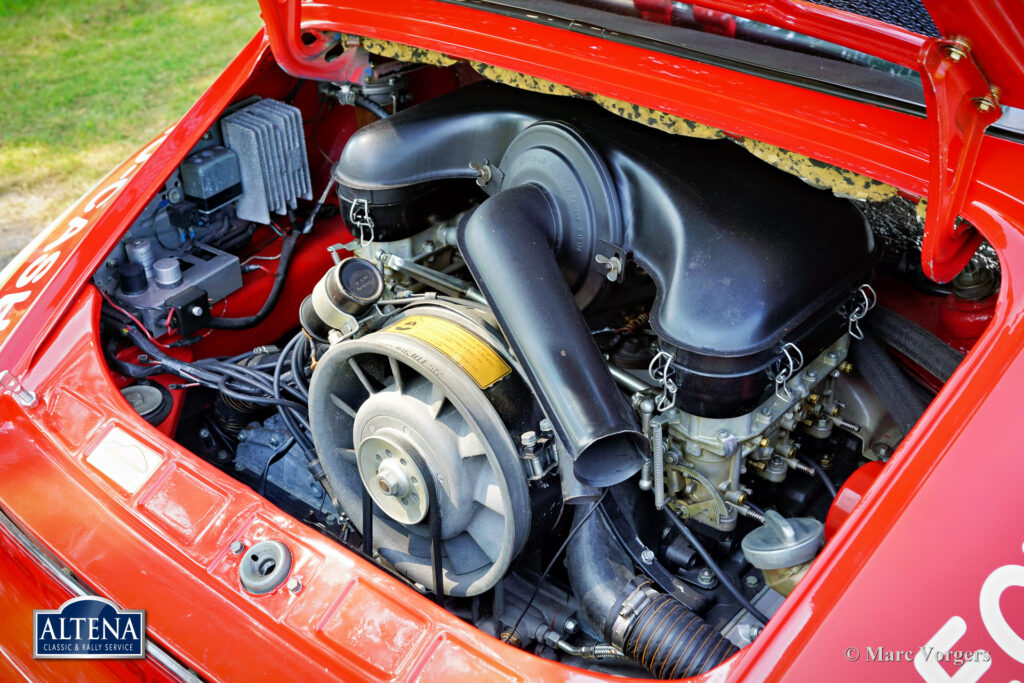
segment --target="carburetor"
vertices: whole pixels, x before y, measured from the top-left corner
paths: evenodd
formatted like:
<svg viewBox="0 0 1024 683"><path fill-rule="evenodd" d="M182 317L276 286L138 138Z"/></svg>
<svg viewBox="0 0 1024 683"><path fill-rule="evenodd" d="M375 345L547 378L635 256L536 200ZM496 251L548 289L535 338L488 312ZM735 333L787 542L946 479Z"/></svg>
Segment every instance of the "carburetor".
<svg viewBox="0 0 1024 683"><path fill-rule="evenodd" d="M750 468L758 476L773 482L782 482L791 469L814 475L814 469L797 459L798 445L791 435L801 426L818 438L827 438L835 425L855 430L856 426L840 418L842 407L835 398L835 385L841 374L852 369L846 358L851 336L845 334L813 360L804 366L799 351L792 347L784 352L775 380L775 391L754 411L733 418L709 418L689 413L674 407L654 416L654 401L637 401L637 408L651 438L652 450L650 467L645 467L640 480L641 489L653 489L656 507L660 509L666 506L684 518L690 518L726 532L734 529L739 515L759 515L743 505L750 491L740 483L740 476Z"/></svg>

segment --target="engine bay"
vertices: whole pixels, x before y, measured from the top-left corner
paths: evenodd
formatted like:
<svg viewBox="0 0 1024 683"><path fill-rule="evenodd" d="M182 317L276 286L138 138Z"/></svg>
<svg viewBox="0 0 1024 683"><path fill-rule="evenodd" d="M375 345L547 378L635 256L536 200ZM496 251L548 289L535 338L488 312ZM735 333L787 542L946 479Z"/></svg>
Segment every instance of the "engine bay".
<svg viewBox="0 0 1024 683"><path fill-rule="evenodd" d="M374 563L467 622L511 645L585 669L620 675L677 678L708 671L753 641L851 511L838 492L861 497L991 319L1000 282L999 263L987 245L950 285L936 285L920 273L920 223L912 199L900 196L873 203L838 195L765 163L729 139L707 140L664 132L580 99L530 92L485 80L465 66L426 66L359 54L368 66L357 83L298 81L273 68L253 78L248 94L223 114L149 203L92 279L103 296L102 338L113 381L141 418L301 521ZM278 590L288 578L287 547L268 541L249 548L240 562L239 585L254 596Z"/></svg>

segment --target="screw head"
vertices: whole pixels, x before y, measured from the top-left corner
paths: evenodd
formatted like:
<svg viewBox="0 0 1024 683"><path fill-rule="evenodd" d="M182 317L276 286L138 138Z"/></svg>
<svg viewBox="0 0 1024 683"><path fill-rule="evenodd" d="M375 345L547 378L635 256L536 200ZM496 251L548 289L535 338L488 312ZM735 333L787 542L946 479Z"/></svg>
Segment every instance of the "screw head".
<svg viewBox="0 0 1024 683"><path fill-rule="evenodd" d="M201 306L196 305L190 309L190 313L195 317L201 317L204 311Z"/></svg>
<svg viewBox="0 0 1024 683"><path fill-rule="evenodd" d="M653 563L655 559L655 555L653 551L649 549L644 549L641 554L640 558L643 563L649 565Z"/></svg>
<svg viewBox="0 0 1024 683"><path fill-rule="evenodd" d="M528 431L521 434L521 441L522 445L528 447L536 445L537 441L537 436L536 432L532 431Z"/></svg>
<svg viewBox="0 0 1024 683"><path fill-rule="evenodd" d="M298 578L292 577L286 582L286 587L291 593L296 594L300 592L302 588L302 583Z"/></svg>
<svg viewBox="0 0 1024 683"><path fill-rule="evenodd" d="M563 627L565 632L570 635L574 634L578 631L579 627L579 622L575 619L570 617L570 618L566 620Z"/></svg>
<svg viewBox="0 0 1024 683"><path fill-rule="evenodd" d="M210 431L206 428L201 428L199 431L199 436L204 439L209 438L210 436Z"/></svg>
<svg viewBox="0 0 1024 683"><path fill-rule="evenodd" d="M236 540L230 544L230 549L233 554L238 555L242 554L245 549L245 543Z"/></svg>
<svg viewBox="0 0 1024 683"><path fill-rule="evenodd" d="M744 580L745 584L749 587L755 587L759 584L758 578L754 575L748 575Z"/></svg>

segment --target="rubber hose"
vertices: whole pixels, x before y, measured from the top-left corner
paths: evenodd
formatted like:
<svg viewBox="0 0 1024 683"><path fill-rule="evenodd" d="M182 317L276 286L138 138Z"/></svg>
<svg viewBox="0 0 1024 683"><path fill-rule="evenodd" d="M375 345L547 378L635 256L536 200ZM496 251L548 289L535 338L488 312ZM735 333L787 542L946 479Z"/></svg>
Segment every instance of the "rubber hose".
<svg viewBox="0 0 1024 683"><path fill-rule="evenodd" d="M375 115L379 119L386 119L391 115L383 107L367 97L363 95L356 95L354 101L355 105L366 110Z"/></svg>
<svg viewBox="0 0 1024 683"><path fill-rule="evenodd" d="M737 647L709 626L698 616L668 595L657 593L633 620L626 634L624 652L646 668L659 679L672 679L697 675L712 669L737 651Z"/></svg>
<svg viewBox="0 0 1024 683"><path fill-rule="evenodd" d="M913 383L903 372L885 350L881 343L870 335L851 346L850 355L855 366L882 402L901 432L906 435L922 415L927 406L920 398Z"/></svg>
<svg viewBox="0 0 1024 683"><path fill-rule="evenodd" d="M599 514L584 519L588 507L580 506L575 515L579 527L568 548L567 561L570 583L580 603L580 615L586 624L606 640L622 647L625 654L643 665L656 676L692 676L712 669L737 650L733 645L705 624L703 620L672 597L656 591L646 577L637 575L627 553L614 541L614 535ZM612 627L620 617L620 610L624 602L640 590L646 599L626 627L624 641L616 644Z"/></svg>
<svg viewBox="0 0 1024 683"><path fill-rule="evenodd" d="M963 360L964 355L944 342L936 336L908 319L888 309L876 308L864 320L864 326L873 336L923 368L944 384Z"/></svg>
<svg viewBox="0 0 1024 683"><path fill-rule="evenodd" d="M236 318L228 318L212 317L207 326L211 328L232 330L245 329L253 327L264 321L274 308L281 295L298 237L298 233L292 233L283 238L278 267L274 277L273 285L266 301L258 312L254 315Z"/></svg>

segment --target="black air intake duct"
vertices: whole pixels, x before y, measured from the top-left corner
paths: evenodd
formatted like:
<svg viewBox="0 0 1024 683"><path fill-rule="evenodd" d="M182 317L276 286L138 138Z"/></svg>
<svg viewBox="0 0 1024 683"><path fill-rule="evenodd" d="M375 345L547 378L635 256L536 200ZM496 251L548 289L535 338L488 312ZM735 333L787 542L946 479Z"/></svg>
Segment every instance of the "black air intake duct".
<svg viewBox="0 0 1024 683"><path fill-rule="evenodd" d="M560 440L573 458L576 477L588 485L603 487L623 481L635 473L642 463L640 434L635 429L629 407L614 382L555 259L551 242L564 226L555 201L541 186L531 183L502 191L481 205L458 232L460 249L528 378Z"/></svg>

